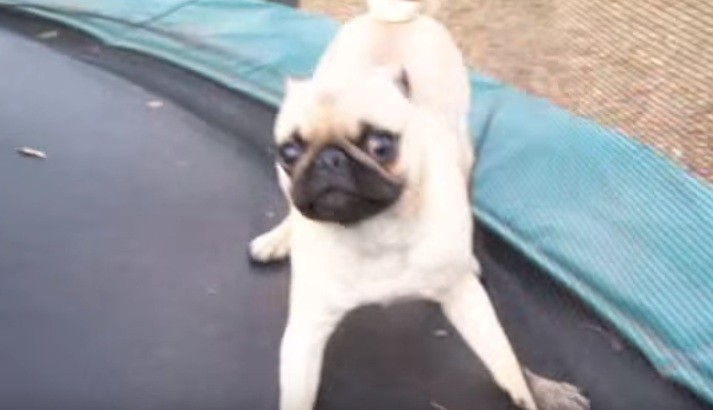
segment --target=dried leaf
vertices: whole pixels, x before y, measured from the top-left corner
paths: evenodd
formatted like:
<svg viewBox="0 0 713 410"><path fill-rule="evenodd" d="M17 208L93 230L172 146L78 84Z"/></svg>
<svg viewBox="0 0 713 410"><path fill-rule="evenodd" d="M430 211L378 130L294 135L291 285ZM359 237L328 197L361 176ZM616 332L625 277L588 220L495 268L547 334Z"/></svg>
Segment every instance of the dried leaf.
<svg viewBox="0 0 713 410"><path fill-rule="evenodd" d="M56 30L48 30L40 33L36 36L38 39L45 40L53 39L59 36L59 32Z"/></svg>
<svg viewBox="0 0 713 410"><path fill-rule="evenodd" d="M440 338L444 338L449 336L449 334L447 330L443 329L438 329L433 332L433 334L434 336Z"/></svg>
<svg viewBox="0 0 713 410"><path fill-rule="evenodd" d="M18 153L24 156L33 158L42 159L46 159L47 157L46 153L40 150L35 149L30 147L22 147L16 149Z"/></svg>
<svg viewBox="0 0 713 410"><path fill-rule="evenodd" d="M146 103L146 106L149 108L155 109L163 107L164 103L162 101L158 100L151 100Z"/></svg>

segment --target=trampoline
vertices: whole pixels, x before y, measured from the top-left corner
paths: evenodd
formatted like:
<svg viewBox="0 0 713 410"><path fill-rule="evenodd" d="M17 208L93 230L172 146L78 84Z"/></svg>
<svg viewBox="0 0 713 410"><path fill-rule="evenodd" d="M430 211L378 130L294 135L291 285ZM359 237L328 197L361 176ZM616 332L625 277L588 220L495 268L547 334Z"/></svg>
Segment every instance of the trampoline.
<svg viewBox="0 0 713 410"><path fill-rule="evenodd" d="M285 211L271 161L271 129L276 109L257 94L237 91L162 58L107 45L84 33L40 17L5 8L0 10L0 287L0 409L276 409L278 348L286 316L289 270L286 264L258 267L250 264L245 249L251 238L276 223ZM684 410L709 408L702 397L662 376L625 336L500 232L479 221L474 250L483 263L485 283L521 361L536 372L581 386L591 398L593 410ZM406 303L387 308L369 306L352 314L330 340L319 398L319 409L513 409L435 306L425 303ZM16 147L35 146L47 152L45 161L18 156Z"/></svg>

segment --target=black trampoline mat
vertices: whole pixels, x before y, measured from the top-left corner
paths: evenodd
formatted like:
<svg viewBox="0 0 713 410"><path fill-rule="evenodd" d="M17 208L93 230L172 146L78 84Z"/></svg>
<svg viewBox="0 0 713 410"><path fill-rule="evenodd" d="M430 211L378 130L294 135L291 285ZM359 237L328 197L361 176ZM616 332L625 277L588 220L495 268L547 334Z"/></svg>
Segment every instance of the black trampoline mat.
<svg viewBox="0 0 713 410"><path fill-rule="evenodd" d="M0 111L0 409L276 409L278 348L285 319L289 273L288 266L251 267L245 249L250 239L276 223L285 212L269 154L273 109L186 71L140 55L107 48L72 31L41 21L5 12L0 21ZM589 393L595 410L705 409L691 394L658 376L648 363L605 325L511 247L486 230L478 230L476 241L489 292L522 362L539 373L578 384ZM332 338L327 352L319 408L328 409L478 409L513 409L433 304L411 303L386 308L367 307L350 316ZM47 161L19 157L14 148L27 145L47 151ZM47 29L59 29L59 37L41 43L31 37ZM150 108L151 101L162 101L162 107Z"/></svg>

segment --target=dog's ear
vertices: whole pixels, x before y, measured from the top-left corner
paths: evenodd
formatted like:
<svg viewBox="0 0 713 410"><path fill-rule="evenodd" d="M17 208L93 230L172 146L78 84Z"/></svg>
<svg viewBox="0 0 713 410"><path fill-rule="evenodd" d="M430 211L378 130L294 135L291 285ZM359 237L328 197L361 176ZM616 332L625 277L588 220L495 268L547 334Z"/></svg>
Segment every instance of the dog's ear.
<svg viewBox="0 0 713 410"><path fill-rule="evenodd" d="M410 100L411 94L411 86L408 74L405 68L401 67L397 77L396 78L396 84L399 89L406 98Z"/></svg>
<svg viewBox="0 0 713 410"><path fill-rule="evenodd" d="M377 68L377 71L384 75L388 78L391 79L401 93L409 100L411 96L411 86L408 74L406 70L403 66L399 65L391 64L393 65L388 65Z"/></svg>

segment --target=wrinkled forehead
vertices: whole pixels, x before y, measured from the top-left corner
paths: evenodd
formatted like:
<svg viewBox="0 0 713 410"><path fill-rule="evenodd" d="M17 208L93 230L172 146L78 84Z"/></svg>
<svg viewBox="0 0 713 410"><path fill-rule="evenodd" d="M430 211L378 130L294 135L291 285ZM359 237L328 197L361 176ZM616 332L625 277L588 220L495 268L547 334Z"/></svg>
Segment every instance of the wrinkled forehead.
<svg viewBox="0 0 713 410"><path fill-rule="evenodd" d="M315 90L304 90L298 93L293 90L287 94L278 117L275 135L278 142L284 142L296 134L307 141L319 143L325 143L332 139L356 138L359 131L359 114L348 107L344 99L329 91Z"/></svg>
<svg viewBox="0 0 713 410"><path fill-rule="evenodd" d="M275 125L275 136L278 144L286 141L296 134L306 141L323 144L333 140L355 140L359 138L362 126L366 124L398 134L403 130L406 120L408 103L391 82L384 80L371 78L365 80L352 82L338 86L330 86L320 85L312 81L290 82Z"/></svg>

